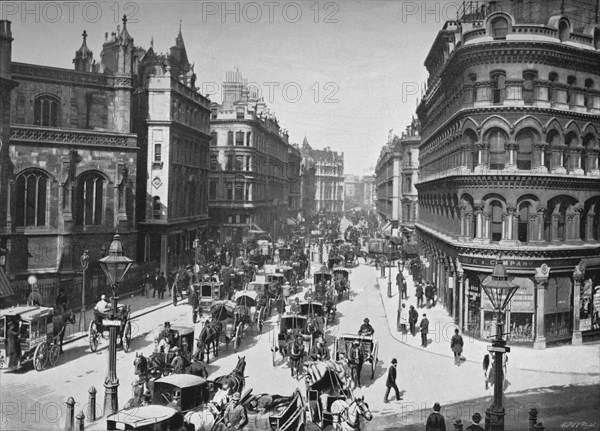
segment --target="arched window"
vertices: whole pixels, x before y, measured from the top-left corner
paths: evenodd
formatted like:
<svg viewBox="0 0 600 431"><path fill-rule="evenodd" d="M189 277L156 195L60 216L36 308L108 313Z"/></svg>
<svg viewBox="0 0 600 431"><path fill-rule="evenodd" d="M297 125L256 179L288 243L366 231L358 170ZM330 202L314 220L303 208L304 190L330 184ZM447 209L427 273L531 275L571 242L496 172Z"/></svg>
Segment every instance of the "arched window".
<svg viewBox="0 0 600 431"><path fill-rule="evenodd" d="M495 39L505 39L508 32L508 21L502 17L498 17L493 20L491 24L492 37Z"/></svg>
<svg viewBox="0 0 600 431"><path fill-rule="evenodd" d="M473 103L477 101L477 87L476 83L477 79L477 75L473 73L472 73L470 74L469 75L469 79L471 82L471 87L472 85L471 92L471 102Z"/></svg>
<svg viewBox="0 0 600 431"><path fill-rule="evenodd" d="M48 95L44 95L36 98L34 102L34 125L53 127L58 127L58 113L60 102L58 98Z"/></svg>
<svg viewBox="0 0 600 431"><path fill-rule="evenodd" d="M527 202L523 202L519 208L518 231L518 240L522 242L528 242L529 237L528 234L529 218L531 205Z"/></svg>
<svg viewBox="0 0 600 431"><path fill-rule="evenodd" d="M502 240L502 227L503 209L501 203L497 201L493 201L490 206L490 212L491 210L490 219L490 231L491 241L496 242Z"/></svg>
<svg viewBox="0 0 600 431"><path fill-rule="evenodd" d="M579 138L575 132L569 132L565 137L565 143L567 146L565 149L563 160L563 167L569 171L574 170L572 169L578 168L578 164L576 159L571 160L571 150L579 146Z"/></svg>
<svg viewBox="0 0 600 431"><path fill-rule="evenodd" d="M492 103L498 104L503 102L505 98L505 87L506 75L504 71L496 71L491 73L490 77L491 83L492 99Z"/></svg>
<svg viewBox="0 0 600 431"><path fill-rule="evenodd" d="M532 148L537 136L531 129L524 129L518 133L516 137L516 141L518 148L516 164L517 164L517 169L524 170L531 170L532 154Z"/></svg>
<svg viewBox="0 0 600 431"><path fill-rule="evenodd" d="M464 161L464 164L472 170L479 164L479 151L476 144L477 140L477 136L474 131L469 129L464 132L463 139L463 144L466 148L467 153L466 156L469 159Z"/></svg>
<svg viewBox="0 0 600 431"><path fill-rule="evenodd" d="M498 128L493 128L487 135L487 141L489 148L489 168L493 170L500 170L504 169L505 165L505 159L506 151L505 153L506 134L502 130Z"/></svg>
<svg viewBox="0 0 600 431"><path fill-rule="evenodd" d="M550 83L548 91L548 101L551 102L555 100L556 100L555 94L556 90L556 85L558 82L558 74L554 72L550 72L549 75L548 79Z"/></svg>
<svg viewBox="0 0 600 431"><path fill-rule="evenodd" d="M104 193L104 187L105 181L103 177L96 173L88 173L79 178L77 183L76 216L76 223L79 225L101 225L103 221Z"/></svg>
<svg viewBox="0 0 600 431"><path fill-rule="evenodd" d="M523 72L523 87L522 94L523 100L525 104L532 104L534 101L534 80L537 79L537 71L532 70L528 70Z"/></svg>
<svg viewBox="0 0 600 431"><path fill-rule="evenodd" d="M558 31L559 39L562 43L570 38L570 27L568 21L564 20L561 20L559 24L559 29Z"/></svg>
<svg viewBox="0 0 600 431"><path fill-rule="evenodd" d="M36 170L30 170L18 175L16 182L16 226L25 227L41 227L46 226L47 222L46 216L48 189L48 178L42 171Z"/></svg>
<svg viewBox="0 0 600 431"><path fill-rule="evenodd" d="M553 168L557 167L555 163L553 162L552 157L552 149L560 145L560 135L556 130L552 129L547 133L546 140L547 145L545 149L544 158L544 166L548 169L549 173Z"/></svg>

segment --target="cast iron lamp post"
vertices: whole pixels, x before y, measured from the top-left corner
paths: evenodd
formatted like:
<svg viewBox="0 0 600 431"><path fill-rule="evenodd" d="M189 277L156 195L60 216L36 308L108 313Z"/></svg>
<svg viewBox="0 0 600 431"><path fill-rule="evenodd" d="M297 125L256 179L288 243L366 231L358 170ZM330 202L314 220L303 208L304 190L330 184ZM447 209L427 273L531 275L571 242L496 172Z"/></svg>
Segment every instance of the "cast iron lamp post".
<svg viewBox="0 0 600 431"><path fill-rule="evenodd" d="M82 269L82 282L81 305L81 313L79 321L79 327L80 331L85 331L86 326L85 311L85 279L86 271L88 267L90 257L87 249L86 248L80 258L81 265Z"/></svg>
<svg viewBox="0 0 600 431"><path fill-rule="evenodd" d="M391 269L392 265L391 261L392 257L392 250L393 244L391 239L390 238L388 245L388 276L387 293L387 297L390 298L392 297L391 278Z"/></svg>
<svg viewBox="0 0 600 431"><path fill-rule="evenodd" d="M110 281L112 289L112 303L111 318L109 322L109 358L108 372L104 384L105 388L104 411L106 416L114 413L118 411L118 391L119 381L117 377L116 369L117 330L120 325L120 321L115 322L118 305L118 299L116 295L119 284L132 265L134 261L125 256L119 234L115 234L107 255L99 261L100 266Z"/></svg>
<svg viewBox="0 0 600 431"><path fill-rule="evenodd" d="M486 431L504 431L504 422L505 410L502 404L503 392L504 376L502 355L509 352L510 348L506 346L506 341L502 338L503 334L503 319L502 314L508 305L519 286L509 282L507 272L500 258L496 262L492 275L487 277L482 283L483 288L490 300L496 312L496 336L488 350L494 354L495 362L494 391L494 399L493 403L486 411L486 416L485 427Z"/></svg>

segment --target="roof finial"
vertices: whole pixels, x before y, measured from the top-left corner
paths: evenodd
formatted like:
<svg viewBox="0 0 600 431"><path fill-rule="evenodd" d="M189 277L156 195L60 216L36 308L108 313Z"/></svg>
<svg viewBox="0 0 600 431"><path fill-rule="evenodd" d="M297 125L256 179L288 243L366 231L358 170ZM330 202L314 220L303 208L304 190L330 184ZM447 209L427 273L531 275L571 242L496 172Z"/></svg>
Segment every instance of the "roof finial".
<svg viewBox="0 0 600 431"><path fill-rule="evenodd" d="M180 18L179 25L179 32L181 32L182 21Z"/></svg>
<svg viewBox="0 0 600 431"><path fill-rule="evenodd" d="M84 30L82 34L83 40L85 42L87 38L87 34L88 35L85 29Z"/></svg>
<svg viewBox="0 0 600 431"><path fill-rule="evenodd" d="M124 13L122 20L123 24L123 28L125 31L127 21L127 17Z"/></svg>
<svg viewBox="0 0 600 431"><path fill-rule="evenodd" d="M154 46L154 43L153 36L151 36L151 39L150 44L151 48L155 47Z"/></svg>

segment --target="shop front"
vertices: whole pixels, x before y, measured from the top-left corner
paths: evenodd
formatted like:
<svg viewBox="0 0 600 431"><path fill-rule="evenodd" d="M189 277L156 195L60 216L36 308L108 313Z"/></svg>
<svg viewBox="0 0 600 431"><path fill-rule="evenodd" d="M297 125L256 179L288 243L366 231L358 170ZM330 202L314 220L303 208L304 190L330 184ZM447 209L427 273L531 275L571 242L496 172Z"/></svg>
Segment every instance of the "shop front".
<svg viewBox="0 0 600 431"><path fill-rule="evenodd" d="M580 289L579 301L575 308L579 311L579 329L581 332L583 340L600 338L600 270L596 269L585 269L582 278Z"/></svg>

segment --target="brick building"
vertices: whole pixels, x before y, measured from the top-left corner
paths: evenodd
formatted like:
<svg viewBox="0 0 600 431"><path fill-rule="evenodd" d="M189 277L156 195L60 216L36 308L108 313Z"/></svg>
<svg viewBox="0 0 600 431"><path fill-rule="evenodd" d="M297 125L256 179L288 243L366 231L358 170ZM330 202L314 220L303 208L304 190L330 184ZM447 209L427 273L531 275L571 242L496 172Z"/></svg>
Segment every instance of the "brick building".
<svg viewBox="0 0 600 431"><path fill-rule="evenodd" d="M497 1L462 9L457 21L447 21L437 36L424 63L429 73L428 89L418 108L422 137L419 147L420 178L418 185L420 216L415 226L424 256L430 263L426 276L438 285L440 300L464 330L482 339L494 333L494 311L480 284L492 271L495 259L502 258L511 280L520 286L504 317L510 342L530 343L537 348L544 348L547 343L567 340L575 344L599 332L600 276L600 174L598 166L600 119L600 41L597 1L568 1L540 2Z"/></svg>

